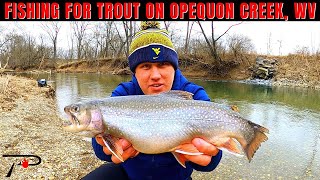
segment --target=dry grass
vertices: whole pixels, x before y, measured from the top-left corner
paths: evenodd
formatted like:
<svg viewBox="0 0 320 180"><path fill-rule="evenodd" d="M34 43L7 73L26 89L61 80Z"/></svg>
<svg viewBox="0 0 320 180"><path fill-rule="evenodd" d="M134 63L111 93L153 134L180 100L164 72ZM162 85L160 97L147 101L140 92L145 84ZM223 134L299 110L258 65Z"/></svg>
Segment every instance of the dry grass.
<svg viewBox="0 0 320 180"><path fill-rule="evenodd" d="M276 78L279 80L287 79L302 82L307 83L314 86L315 85L319 85L320 77L320 60L318 56L300 55L290 55L283 57L279 58L278 71Z"/></svg>
<svg viewBox="0 0 320 180"><path fill-rule="evenodd" d="M1 79L0 92L2 92L2 94L6 94L6 91L10 80L10 76L5 76L5 78L3 79Z"/></svg>

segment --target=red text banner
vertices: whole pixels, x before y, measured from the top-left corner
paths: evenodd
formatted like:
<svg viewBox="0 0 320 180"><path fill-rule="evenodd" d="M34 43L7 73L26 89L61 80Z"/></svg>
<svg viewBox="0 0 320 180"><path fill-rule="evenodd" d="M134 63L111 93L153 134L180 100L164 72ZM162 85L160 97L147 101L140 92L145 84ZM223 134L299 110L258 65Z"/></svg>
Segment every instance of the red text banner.
<svg viewBox="0 0 320 180"><path fill-rule="evenodd" d="M318 1L303 1L299 0L293 1L276 1L272 0L268 1L208 1L204 2L186 1L127 1L123 2L119 1L72 1L11 1L5 1L0 2L1 9L0 14L0 20L4 21L9 20L73 20L96 20L100 21L111 20L186 20L215 21L223 20L226 21L253 21L257 20L282 21L320 20L320 14L317 8Z"/></svg>

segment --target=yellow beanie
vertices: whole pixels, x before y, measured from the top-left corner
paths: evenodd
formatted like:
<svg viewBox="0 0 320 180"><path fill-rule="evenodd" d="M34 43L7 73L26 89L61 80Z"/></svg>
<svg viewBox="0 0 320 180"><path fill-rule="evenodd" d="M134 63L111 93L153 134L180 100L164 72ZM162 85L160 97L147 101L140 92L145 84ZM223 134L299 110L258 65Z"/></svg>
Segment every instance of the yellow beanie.
<svg viewBox="0 0 320 180"><path fill-rule="evenodd" d="M137 32L135 35L129 48L129 65L132 72L134 72L137 65L144 62L167 62L171 63L176 70L178 67L178 57L177 53L174 48L173 44L168 35L168 31L160 29L160 23L155 21L143 21L141 24L141 31Z"/></svg>

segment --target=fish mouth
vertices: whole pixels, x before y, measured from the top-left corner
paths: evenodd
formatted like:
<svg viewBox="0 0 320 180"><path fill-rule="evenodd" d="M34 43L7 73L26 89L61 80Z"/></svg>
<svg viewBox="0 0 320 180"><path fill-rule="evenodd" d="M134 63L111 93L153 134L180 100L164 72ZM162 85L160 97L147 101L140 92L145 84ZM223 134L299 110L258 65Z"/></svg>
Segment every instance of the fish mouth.
<svg viewBox="0 0 320 180"><path fill-rule="evenodd" d="M67 107L66 109L65 107L65 112L68 118L68 120L65 120L62 126L62 128L66 131L77 133L82 131L86 131L87 127L87 123L86 125L81 119L81 116L79 121L78 117L77 119L77 115L78 114L74 114L71 108L71 111L69 107ZM75 111L75 113L79 112L77 111Z"/></svg>
<svg viewBox="0 0 320 180"><path fill-rule="evenodd" d="M64 122L63 127L72 126L78 126L80 125L80 121L78 119L75 115L69 112L67 112L67 115L69 120Z"/></svg>

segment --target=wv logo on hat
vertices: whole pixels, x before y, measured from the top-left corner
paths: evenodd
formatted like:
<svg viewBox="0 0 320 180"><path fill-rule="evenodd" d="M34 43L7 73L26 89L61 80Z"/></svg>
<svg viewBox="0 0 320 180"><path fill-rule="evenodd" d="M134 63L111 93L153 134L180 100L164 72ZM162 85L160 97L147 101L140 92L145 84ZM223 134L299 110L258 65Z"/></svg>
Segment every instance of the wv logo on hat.
<svg viewBox="0 0 320 180"><path fill-rule="evenodd" d="M160 48L152 48L152 50L157 54L155 55L159 55L160 51L161 53Z"/></svg>
<svg viewBox="0 0 320 180"><path fill-rule="evenodd" d="M152 57L150 58L153 60L162 61L163 59L163 47L160 45L156 46L158 45L154 45L150 47L151 49L151 53L150 53Z"/></svg>

